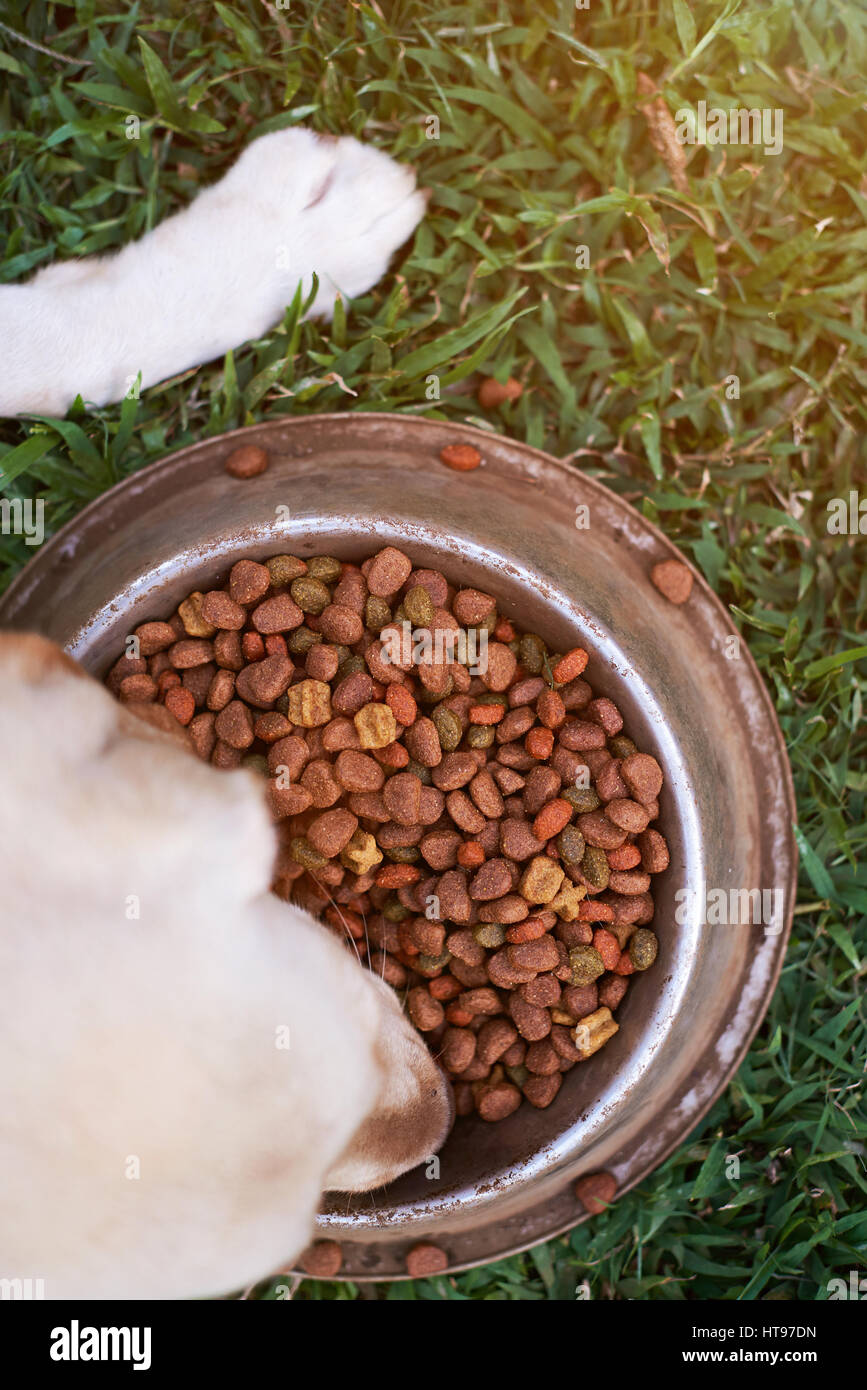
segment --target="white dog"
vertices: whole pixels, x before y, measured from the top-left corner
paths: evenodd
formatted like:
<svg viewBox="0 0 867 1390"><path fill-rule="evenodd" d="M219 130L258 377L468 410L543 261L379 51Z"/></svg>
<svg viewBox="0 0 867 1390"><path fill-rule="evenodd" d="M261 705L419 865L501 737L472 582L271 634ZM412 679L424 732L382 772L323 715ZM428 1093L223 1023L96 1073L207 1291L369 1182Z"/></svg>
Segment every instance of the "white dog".
<svg viewBox="0 0 867 1390"><path fill-rule="evenodd" d="M254 773L217 771L189 755L183 735L154 728L155 710L124 708L58 648L36 636L0 635L0 746L3 750L3 794L0 798L0 974L6 994L0 1015L0 1278L41 1278L50 1297L180 1297L224 1293L286 1265L308 1241L322 1189L366 1190L382 1185L436 1151L452 1121L449 1087L389 988L360 966L325 927L268 892L277 841ZM424 210L411 172L351 140L325 141L297 129L255 141L225 178L186 210L114 257L51 267L25 286L0 289L0 402L5 412L62 413L77 393L96 404L116 399L139 370L145 387L266 331L279 318L299 279L321 278L315 310L328 310L337 289L351 297L372 285Z"/></svg>

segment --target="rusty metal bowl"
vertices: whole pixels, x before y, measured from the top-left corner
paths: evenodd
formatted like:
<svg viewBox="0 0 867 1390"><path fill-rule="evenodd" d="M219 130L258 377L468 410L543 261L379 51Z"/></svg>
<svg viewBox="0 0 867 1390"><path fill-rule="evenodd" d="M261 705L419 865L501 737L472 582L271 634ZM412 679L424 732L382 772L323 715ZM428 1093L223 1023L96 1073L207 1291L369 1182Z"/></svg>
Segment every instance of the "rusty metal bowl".
<svg viewBox="0 0 867 1390"><path fill-rule="evenodd" d="M723 608L699 574L687 605L674 608L648 581L651 565L680 554L645 518L598 483L542 452L487 432L406 416L358 413L276 421L211 439L178 451L113 488L45 544L0 602L0 624L43 632L101 676L136 623L164 616L194 587L208 588L244 555L333 553L354 560L389 542L408 550L417 564L444 569L455 583L493 590L502 611L563 650L579 642L590 649L593 689L616 700L634 741L657 757L667 773L659 820L671 846L672 865L655 883L660 954L652 971L634 981L619 1012L620 1032L594 1059L568 1073L555 1103L541 1112L526 1105L502 1124L461 1119L435 1164L415 1170L384 1190L361 1197L329 1194L319 1218L320 1233L344 1243L344 1278L402 1278L408 1245L423 1237L442 1245L454 1270L489 1261L556 1235L582 1219L571 1185L582 1174L604 1169L614 1173L621 1191L640 1181L688 1135L732 1077L763 1017L783 961L795 893L794 796L783 741L766 688ZM725 890L780 889L784 908L774 933L760 925L706 926L699 900L683 911L681 890L703 886ZM272 454L268 472L244 482L227 475L222 462L240 442L260 444ZM442 447L457 440L478 446L484 465L470 474L448 472L437 458Z"/></svg>

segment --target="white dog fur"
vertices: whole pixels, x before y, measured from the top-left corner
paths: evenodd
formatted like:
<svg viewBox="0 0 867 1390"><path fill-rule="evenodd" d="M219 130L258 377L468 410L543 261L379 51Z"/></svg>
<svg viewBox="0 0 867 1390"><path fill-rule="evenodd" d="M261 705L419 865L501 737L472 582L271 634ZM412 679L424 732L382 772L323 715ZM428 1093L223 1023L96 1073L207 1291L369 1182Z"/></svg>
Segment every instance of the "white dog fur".
<svg viewBox="0 0 867 1390"><path fill-rule="evenodd" d="M182 1297L228 1292L285 1265L308 1242L322 1189L369 1190L435 1153L451 1124L450 1088L391 990L357 962L323 925L268 892L277 845L259 781L253 773L217 771L122 705L54 645L37 636L0 634L0 744L4 751L4 794L0 801L0 860L3 888L0 971L5 996L0 1018L0 1277L44 1279L46 1297Z"/></svg>
<svg viewBox="0 0 867 1390"><path fill-rule="evenodd" d="M322 1189L369 1191L435 1153L452 1121L449 1087L388 987L359 965L325 927L268 893L276 838L254 775L213 770L123 707L56 647L34 636L0 635L0 740L4 761L0 822L0 974L6 995L0 1018L0 1278L42 1278L47 1297L189 1297L228 1292L287 1264L309 1240ZM22 286L0 287L0 412L62 415L77 394L96 406L119 399L140 371L144 389L263 333L279 320L300 279L306 290L316 270L321 286L311 312L329 312L336 292L355 297L375 283L425 210L412 171L351 139L330 140L295 129L255 140L221 182L139 241L111 257L57 264Z"/></svg>
<svg viewBox="0 0 867 1390"><path fill-rule="evenodd" d="M338 291L347 299L360 295L380 279L394 250L412 233L427 205L411 168L350 137L324 138L306 129L295 128L257 138L216 185L200 193L191 205L115 255L62 262L42 270L26 285L0 287L0 415L39 414L62 417L79 393L87 404L99 406L122 399L140 375L143 389L262 335L279 321L299 282L309 292L316 271L320 286L310 314L329 314Z"/></svg>

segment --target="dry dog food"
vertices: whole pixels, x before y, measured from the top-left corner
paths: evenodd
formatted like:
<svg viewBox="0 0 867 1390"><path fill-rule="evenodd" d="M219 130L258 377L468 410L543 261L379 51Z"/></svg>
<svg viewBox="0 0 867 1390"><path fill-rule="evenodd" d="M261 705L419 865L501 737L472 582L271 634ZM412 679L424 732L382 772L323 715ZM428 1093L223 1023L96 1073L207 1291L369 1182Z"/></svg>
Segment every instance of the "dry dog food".
<svg viewBox="0 0 867 1390"><path fill-rule="evenodd" d="M219 588L191 593L167 621L146 621L106 679L120 701L160 703L188 733L197 755L221 768L249 767L262 775L280 841L273 890L318 914L368 966L394 987L453 1081L457 1113L497 1121L514 1113L524 1099L539 1109L552 1104L566 1072L595 1055L618 1030L616 1015L633 974L652 967L657 951L651 882L670 862L665 837L654 827L663 777L660 765L625 734L619 708L584 679L590 654L579 646L560 653L498 612L496 596L472 587L455 589L440 571L414 567L410 556L389 545L358 566L326 555L239 560Z"/></svg>

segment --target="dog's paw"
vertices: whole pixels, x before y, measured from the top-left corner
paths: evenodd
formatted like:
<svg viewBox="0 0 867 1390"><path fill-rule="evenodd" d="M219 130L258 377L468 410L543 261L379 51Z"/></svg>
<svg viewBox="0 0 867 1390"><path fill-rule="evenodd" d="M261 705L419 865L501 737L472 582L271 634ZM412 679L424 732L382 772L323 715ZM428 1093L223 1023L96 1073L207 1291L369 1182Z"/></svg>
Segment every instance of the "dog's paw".
<svg viewBox="0 0 867 1390"><path fill-rule="evenodd" d="M287 296L300 279L307 290L314 271L321 284L310 314L331 314L337 293L350 299L367 291L382 277L394 252L410 236L424 215L428 196L417 187L414 169L351 137L329 138L300 127L260 138L252 144L219 186L222 196L270 203L270 229L275 241L275 260L281 271L281 284Z"/></svg>

